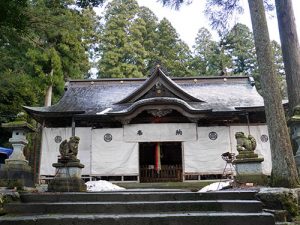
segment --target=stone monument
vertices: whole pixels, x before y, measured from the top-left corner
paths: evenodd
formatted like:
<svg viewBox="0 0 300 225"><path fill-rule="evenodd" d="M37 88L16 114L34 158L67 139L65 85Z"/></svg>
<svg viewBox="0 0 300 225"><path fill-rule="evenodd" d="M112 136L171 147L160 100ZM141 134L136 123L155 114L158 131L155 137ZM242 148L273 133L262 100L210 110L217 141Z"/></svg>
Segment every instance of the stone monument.
<svg viewBox="0 0 300 225"><path fill-rule="evenodd" d="M51 180L48 186L48 192L86 192L86 186L84 182L81 178L81 171L84 166L77 157L78 151L78 146L80 138L76 136L72 136L69 141L65 140L60 144L59 149L60 155L57 163L52 164L56 169L56 174L53 180Z"/></svg>
<svg viewBox="0 0 300 225"><path fill-rule="evenodd" d="M34 187L33 175L32 170L27 161L24 155L23 150L25 146L26 146L28 142L25 135L29 132L35 132L35 129L31 125L24 121L14 121L16 122L4 123L3 122L2 127L8 129L12 131L12 136L9 140L13 147L13 151L10 157L6 159L3 167L0 172L1 182L2 186L22 188L27 187Z"/></svg>
<svg viewBox="0 0 300 225"><path fill-rule="evenodd" d="M233 162L235 166L236 172L236 181L242 183L253 183L259 185L264 185L268 183L267 176L263 174L262 170L262 166L261 164L264 160L264 158L259 156L254 152L256 148L256 142L255 138L251 135L246 136L243 132L236 132L235 136L237 143L237 148L238 154Z"/></svg>

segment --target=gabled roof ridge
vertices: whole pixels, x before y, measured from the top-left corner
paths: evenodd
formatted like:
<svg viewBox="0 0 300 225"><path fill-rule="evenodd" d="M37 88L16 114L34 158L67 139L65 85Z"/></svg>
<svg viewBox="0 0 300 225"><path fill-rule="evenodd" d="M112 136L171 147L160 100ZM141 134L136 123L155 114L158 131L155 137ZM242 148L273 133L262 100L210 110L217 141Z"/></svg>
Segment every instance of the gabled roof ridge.
<svg viewBox="0 0 300 225"><path fill-rule="evenodd" d="M180 77L174 77L166 76L173 81L176 80L192 80L197 79L201 80L220 79L220 80L225 79L248 79L251 77L249 76L241 76L243 75L235 76L231 76L227 75L229 76L198 76ZM71 79L66 82L70 82L75 83L78 82L98 82L117 81L144 81L150 78L148 77L144 77L140 78L108 78L90 79Z"/></svg>
<svg viewBox="0 0 300 225"><path fill-rule="evenodd" d="M172 89L172 87L187 99L190 99L190 101L199 102L204 102L201 100L196 98L188 93L184 90L175 82L170 78L161 70L159 64L155 69L154 71L149 78L145 80L145 81L142 85L127 96L115 104L122 104L127 103L133 100L135 101L141 97L145 94L156 84L155 80L161 79L166 81L167 86L166 86L172 93L176 95L171 89Z"/></svg>

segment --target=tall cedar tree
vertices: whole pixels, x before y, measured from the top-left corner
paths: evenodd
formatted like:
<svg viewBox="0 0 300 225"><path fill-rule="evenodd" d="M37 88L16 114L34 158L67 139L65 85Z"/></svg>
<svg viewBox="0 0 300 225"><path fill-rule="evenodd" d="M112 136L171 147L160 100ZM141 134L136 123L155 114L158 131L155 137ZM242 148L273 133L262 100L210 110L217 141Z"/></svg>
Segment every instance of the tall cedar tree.
<svg viewBox="0 0 300 225"><path fill-rule="evenodd" d="M195 39L195 43L193 46L194 51L193 52L194 55L192 63L192 68L196 75L216 75L215 71L212 71L211 66L211 59L214 53L214 49L216 45L215 41L212 40L212 35L209 30L205 29L207 28L201 27L198 31L197 35Z"/></svg>
<svg viewBox="0 0 300 225"><path fill-rule="evenodd" d="M115 78L134 77L143 77L142 71L144 67L143 57L145 53L144 47L141 45L144 29L142 22L136 15L139 9L138 3L134 0L114 0L108 4L105 11L105 20L104 31L101 40L101 49L100 54L101 58L99 62L99 77L111 77Z"/></svg>
<svg viewBox="0 0 300 225"><path fill-rule="evenodd" d="M228 68L232 68L232 61L230 56L226 52L226 43L224 38L217 42L212 40L212 36L210 32L205 28L200 28L197 34L195 41L195 45L193 46L194 50L194 55L192 63L192 69L195 70L195 75L226 75Z"/></svg>
<svg viewBox="0 0 300 225"><path fill-rule="evenodd" d="M189 61L191 58L191 53L187 45L179 39L179 35L177 33L175 29L167 19L163 18L160 22L158 26L158 42L156 48L158 55L159 62L167 69L171 76L177 76L181 77L185 76L189 76L191 73L189 69Z"/></svg>
<svg viewBox="0 0 300 225"><path fill-rule="evenodd" d="M160 63L167 69L171 76L188 76L192 74L189 69L189 65L192 56L188 46L180 39L176 31L169 21L164 18L159 22L153 13L148 9L144 7L139 7L135 0L113 0L107 7L105 11L105 22L103 32L101 39L99 67L99 77L140 77L145 76L148 72L156 63Z"/></svg>
<svg viewBox="0 0 300 225"><path fill-rule="evenodd" d="M279 86L276 77L274 64L272 58L272 53L264 7L262 0L248 0L253 30L257 56L263 94L265 105L265 109L269 133L272 156L272 164L271 185L278 187L297 187L299 184L296 165L294 159L288 130L282 105Z"/></svg>
<svg viewBox="0 0 300 225"><path fill-rule="evenodd" d="M226 48L228 55L230 55L233 62L233 73L235 74L254 75L257 69L256 55L255 50L253 35L249 28L243 24L237 23L228 33L225 37Z"/></svg>
<svg viewBox="0 0 300 225"><path fill-rule="evenodd" d="M292 4L292 0L284 0L286 1L279 0L275 0L277 16L280 36L282 48L282 52L286 76L288 94L289 104L289 113L292 114L295 106L300 105L300 51L297 32Z"/></svg>
<svg viewBox="0 0 300 225"><path fill-rule="evenodd" d="M29 10L30 16L32 36L35 40L35 46L27 51L28 64L32 66L32 73L35 74L44 80L44 85L47 85L46 92L46 102L51 100L52 85L56 93L62 93L64 82L70 78L83 78L90 67L86 50L88 44L82 40L89 40L85 32L90 32L91 28L84 16L88 16L85 12L86 10L79 11L70 9L66 6L67 2L61 1L54 1L50 3L44 0L36 0L34 5L33 3ZM52 102L48 102L49 106Z"/></svg>
<svg viewBox="0 0 300 225"><path fill-rule="evenodd" d="M144 28L145 26L145 31L143 32L142 43L146 52L145 59L145 69L143 70L143 74L146 74L154 67L157 62L158 58L158 52L156 48L159 41L158 36L157 29L159 21L155 14L148 8L146 7L140 7L140 9L138 13L138 17L142 19L145 23Z"/></svg>

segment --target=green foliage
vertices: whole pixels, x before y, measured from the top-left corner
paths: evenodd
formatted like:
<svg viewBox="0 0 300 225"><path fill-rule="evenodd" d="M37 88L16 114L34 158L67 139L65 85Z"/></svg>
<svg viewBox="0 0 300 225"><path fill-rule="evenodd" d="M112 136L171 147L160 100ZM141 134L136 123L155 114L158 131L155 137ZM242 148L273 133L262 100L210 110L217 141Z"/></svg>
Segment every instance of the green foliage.
<svg viewBox="0 0 300 225"><path fill-rule="evenodd" d="M6 214L6 211L4 206L9 203L14 202L19 202L20 200L20 196L18 192L1 192L0 195L0 216ZM3 187L7 185L2 185L2 183L6 183L1 180L0 181L0 185Z"/></svg>
<svg viewBox="0 0 300 225"><path fill-rule="evenodd" d="M261 88L254 42L253 35L247 26L239 23L237 23L227 34L223 36L219 42L213 41L211 33L205 28L200 28L195 41L194 50L194 55L192 65L193 72L198 75L221 75L223 70L224 75L242 75L253 76L256 81L256 86L259 90ZM281 84L282 96L286 98L286 89L285 74L280 44L275 41L272 41L272 48L277 77Z"/></svg>
<svg viewBox="0 0 300 225"><path fill-rule="evenodd" d="M281 94L284 100L288 98L287 91L286 77L284 65L283 60L282 52L281 47L279 43L273 40L272 42L271 40L271 45L273 54L273 58L275 67L275 69L278 79L281 91Z"/></svg>
<svg viewBox="0 0 300 225"><path fill-rule="evenodd" d="M141 43L144 30L143 21L139 18L135 17L139 9L137 2L134 0L115 0L107 5L105 12L105 24L103 34L101 37L101 48L100 55L101 59L99 63L99 71L100 77L143 77L142 70L144 67L144 63L143 59L145 54L145 51Z"/></svg>
<svg viewBox="0 0 300 225"><path fill-rule="evenodd" d="M90 32L84 25L85 9L80 12L66 8L61 4L48 4L43 0L37 0L35 5L30 8L30 12L32 24L32 28L34 32L32 39L34 39L34 48L29 51L27 55L30 61L33 65L33 72L45 77L53 70L53 77L57 77L52 82L54 85L60 82L69 78L82 78L89 68L88 57L85 50L86 46L82 39L85 38L85 33Z"/></svg>
<svg viewBox="0 0 300 225"><path fill-rule="evenodd" d="M7 73L4 71L10 71L11 76L18 76L15 74L27 74L34 80L38 80L40 89L37 93L41 94L39 101L41 104L47 86L52 85L54 86L55 97L59 97L62 92L65 80L72 78L82 78L87 72L90 67L86 50L89 46L91 41L95 41L94 32L95 15L91 13L91 9L85 9L78 11L69 7L70 1L54 1L50 4L45 0L36 0L27 3L22 12L28 17L28 26L24 28L22 32L19 32L11 26L2 25L0 30L5 30L5 36L0 36L0 45L1 43L0 55L3 59L0 63L1 73ZM33 102L28 104L33 106Z"/></svg>
<svg viewBox="0 0 300 225"><path fill-rule="evenodd" d="M82 78L87 74L90 67L88 51L94 47L94 43L98 41L97 24L98 19L92 9L88 7L84 9L79 10L73 7L74 2L69 0L60 1L56 0L51 1L45 0L41 0L27 1L23 0L17 1L0 1L0 83L1 91L0 96L1 100L0 105L0 122L8 122L14 120L17 114L22 111L22 106L25 105L31 106L43 104L45 94L48 86L53 86L54 96L55 101L60 97L63 92L65 80L72 78ZM7 135L1 128L0 133L1 138ZM2 138L0 143L3 144Z"/></svg>
<svg viewBox="0 0 300 225"><path fill-rule="evenodd" d="M157 29L158 25L158 19L152 11L146 7L140 7L140 9L138 13L138 17L143 21L144 21L144 32L142 33L142 37L141 42L145 50L145 56L144 60L145 64L145 68L143 69L143 73L144 75L148 73L155 65L158 61L157 43L159 41Z"/></svg>
<svg viewBox="0 0 300 225"><path fill-rule="evenodd" d="M228 69L232 69L232 60L230 55L227 50L227 46L226 39L222 38L219 42L213 41L211 33L205 28L201 28L198 32L194 47L193 45L194 50L193 69L196 71L197 75L227 75Z"/></svg>
<svg viewBox="0 0 300 225"><path fill-rule="evenodd" d="M256 56L254 42L253 35L247 26L239 23L233 27L225 37L226 47L227 52L231 56L233 63L233 73L235 74L252 75L256 72L257 68Z"/></svg>
<svg viewBox="0 0 300 225"><path fill-rule="evenodd" d="M4 73L0 73L0 100L1 98L0 105L0 124L12 121L16 119L18 113L22 111L22 105L36 105L38 102L41 95L42 95L39 83L37 79L33 79L27 74L16 74L11 71L7 71ZM1 146L11 147L7 140L11 137L11 132L8 131L0 127L0 140Z"/></svg>
<svg viewBox="0 0 300 225"><path fill-rule="evenodd" d="M94 7L100 6L106 1L104 0L76 0L76 5L82 8L86 8L91 6Z"/></svg>
<svg viewBox="0 0 300 225"><path fill-rule="evenodd" d="M99 77L143 77L156 63L160 63L169 71L171 75L182 76L190 75L189 67L191 56L188 46L180 40L176 31L168 20L164 19L159 22L155 15L151 11L145 7L139 7L135 0L113 0L107 7L105 11L105 22L102 36L101 37L99 69Z"/></svg>
<svg viewBox="0 0 300 225"><path fill-rule="evenodd" d="M1 88L0 97L1 100L0 105L0 119L1 123L8 122L15 119L17 114L22 111L22 105L34 105L38 102L41 91L39 88L39 84L36 79L32 79L28 74L17 74L17 75L10 71L5 72L7 73L0 73L0 90Z"/></svg>
<svg viewBox="0 0 300 225"><path fill-rule="evenodd" d="M5 26L13 28L17 30L23 30L27 25L27 21L28 17L27 16L24 12L24 8L26 8L28 4L28 0L9 0L11 1L0 0L0 27ZM0 29L0 35L4 33L5 32L2 33Z"/></svg>
<svg viewBox="0 0 300 225"><path fill-rule="evenodd" d="M158 38L159 40L156 47L158 54L158 60L169 72L171 76L187 76L192 75L188 68L191 57L191 53L187 45L179 39L178 35L176 31L169 21L165 18L160 21L158 28Z"/></svg>
<svg viewBox="0 0 300 225"><path fill-rule="evenodd" d="M201 75L208 75L208 71L210 66L211 56L213 54L216 43L212 40L212 36L211 34L206 28L202 27L203 28L200 28L198 32L195 40L195 44L193 47L194 51L194 55L192 63L192 67L196 74Z"/></svg>

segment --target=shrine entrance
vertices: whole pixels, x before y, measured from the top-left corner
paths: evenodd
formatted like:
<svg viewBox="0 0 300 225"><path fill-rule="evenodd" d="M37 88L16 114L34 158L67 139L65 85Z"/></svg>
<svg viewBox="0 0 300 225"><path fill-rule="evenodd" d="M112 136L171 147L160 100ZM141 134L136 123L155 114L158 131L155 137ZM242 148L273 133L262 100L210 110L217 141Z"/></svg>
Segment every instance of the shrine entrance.
<svg viewBox="0 0 300 225"><path fill-rule="evenodd" d="M161 182L182 181L182 142L139 142L139 154L140 176L140 182Z"/></svg>

